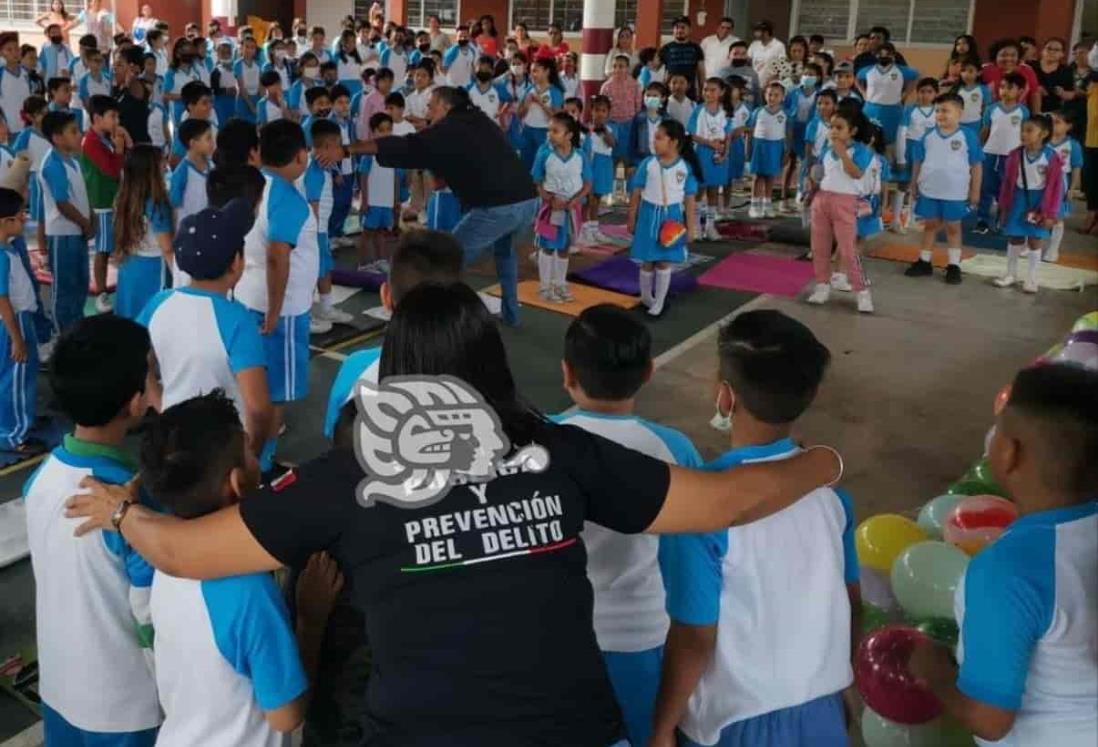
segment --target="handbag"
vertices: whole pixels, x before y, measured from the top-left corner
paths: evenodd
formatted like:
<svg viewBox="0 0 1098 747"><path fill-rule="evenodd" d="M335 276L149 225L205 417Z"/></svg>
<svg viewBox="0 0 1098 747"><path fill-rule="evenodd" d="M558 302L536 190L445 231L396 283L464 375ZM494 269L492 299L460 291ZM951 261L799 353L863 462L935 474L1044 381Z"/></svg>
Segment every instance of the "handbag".
<svg viewBox="0 0 1098 747"><path fill-rule="evenodd" d="M666 218L660 224L658 236L659 243L665 248L671 248L680 241L687 235L687 230L685 225L676 219ZM660 163L660 180L662 201L665 208L669 207L666 189L665 178L665 171Z"/></svg>
<svg viewBox="0 0 1098 747"><path fill-rule="evenodd" d="M1030 209L1029 196L1028 180L1026 172L1026 155L1024 146L1019 147L1020 152L1019 167L1021 174L1023 193L1023 198L1025 205L1025 220L1029 223L1035 225L1040 225L1042 217L1040 209Z"/></svg>

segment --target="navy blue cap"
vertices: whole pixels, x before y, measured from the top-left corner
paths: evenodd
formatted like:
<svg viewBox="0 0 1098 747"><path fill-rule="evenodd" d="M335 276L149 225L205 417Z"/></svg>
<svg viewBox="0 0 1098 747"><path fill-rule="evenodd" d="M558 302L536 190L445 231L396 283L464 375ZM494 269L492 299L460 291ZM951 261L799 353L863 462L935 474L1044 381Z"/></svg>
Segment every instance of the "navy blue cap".
<svg viewBox="0 0 1098 747"><path fill-rule="evenodd" d="M242 198L234 198L221 209L207 208L188 216L181 221L173 242L176 261L180 269L199 280L211 280L219 278L227 272L235 256L242 251L245 237L254 224L254 214L250 203Z"/></svg>

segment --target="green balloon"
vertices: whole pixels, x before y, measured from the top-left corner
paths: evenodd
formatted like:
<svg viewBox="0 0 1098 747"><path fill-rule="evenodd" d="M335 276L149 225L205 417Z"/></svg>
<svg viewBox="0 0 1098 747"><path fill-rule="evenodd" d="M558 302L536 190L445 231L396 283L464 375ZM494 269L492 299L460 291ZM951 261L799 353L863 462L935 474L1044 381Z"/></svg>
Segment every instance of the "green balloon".
<svg viewBox="0 0 1098 747"><path fill-rule="evenodd" d="M979 461L961 478L961 482L969 481L982 483L987 487L984 494L1000 496L1005 496L1005 493L997 483L994 477L990 466L986 458Z"/></svg>
<svg viewBox="0 0 1098 747"><path fill-rule="evenodd" d="M867 707L862 712L861 725L862 736L866 747L942 747L943 737L940 720L936 719L922 724L914 725L901 724L887 719Z"/></svg>
<svg viewBox="0 0 1098 747"><path fill-rule="evenodd" d="M925 504L918 514L917 523L927 534L931 539L942 539L942 528L951 511L964 496L963 494L948 493L932 499Z"/></svg>
<svg viewBox="0 0 1098 747"><path fill-rule="evenodd" d="M959 633L958 624L951 618L931 618L919 622L915 625L916 629L922 632L932 639L948 647L952 650L957 644Z"/></svg>
<svg viewBox="0 0 1098 747"><path fill-rule="evenodd" d="M947 488L947 494L960 495L993 495L1005 497L1005 494L1001 487L992 482L988 482L976 479L968 474L958 481L954 483Z"/></svg>
<svg viewBox="0 0 1098 747"><path fill-rule="evenodd" d="M862 608L862 628L863 634L867 634L877 629L893 622L892 616L886 611L869 603L863 603Z"/></svg>
<svg viewBox="0 0 1098 747"><path fill-rule="evenodd" d="M969 561L968 556L955 546L939 541L924 541L907 547L897 558L890 574L893 592L906 613L917 618L954 618L954 594Z"/></svg>

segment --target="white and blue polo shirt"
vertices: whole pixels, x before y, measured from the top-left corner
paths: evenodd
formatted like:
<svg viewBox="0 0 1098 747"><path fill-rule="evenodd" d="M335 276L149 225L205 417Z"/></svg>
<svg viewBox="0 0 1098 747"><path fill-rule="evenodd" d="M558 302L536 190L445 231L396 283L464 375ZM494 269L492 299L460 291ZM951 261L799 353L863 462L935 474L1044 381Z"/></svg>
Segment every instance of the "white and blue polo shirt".
<svg viewBox="0 0 1098 747"><path fill-rule="evenodd" d="M328 232L328 226L333 207L332 175L330 171L319 164L315 157L310 157L308 165L300 178L300 187L304 193L309 203L317 203L317 212L318 234L325 237Z"/></svg>
<svg viewBox="0 0 1098 747"><path fill-rule="evenodd" d="M951 134L945 134L936 126L925 132L922 138L913 145L908 156L912 164L921 163L918 181L918 194L934 199L956 201L968 200L972 166L982 162L984 154L978 138L971 129L960 127Z"/></svg>
<svg viewBox="0 0 1098 747"><path fill-rule="evenodd" d="M963 125L978 125L982 123L984 110L992 103L993 98L988 87L982 83L978 83L970 87L960 87L957 92L965 102L960 120Z"/></svg>
<svg viewBox="0 0 1098 747"><path fill-rule="evenodd" d="M38 62L39 70L43 78L47 81L51 78L62 77L69 77L75 57L71 50L64 44L55 44L48 42L39 49Z"/></svg>
<svg viewBox="0 0 1098 747"><path fill-rule="evenodd" d="M854 542L854 514L849 495L830 488L818 488L783 510L752 523L709 534L667 535L665 567L670 618L682 624L718 626L715 655L692 696L680 728L692 741L705 745L716 744L725 726L841 691L853 681L850 659L851 614L847 585L858 582L859 570ZM739 464L787 459L800 451L788 437L773 443L732 449L704 467L708 470L723 471Z"/></svg>
<svg viewBox="0 0 1098 747"><path fill-rule="evenodd" d="M497 120L500 108L511 100L505 86L497 82L493 82L483 91L475 80L465 87L469 95L471 102L493 121Z"/></svg>
<svg viewBox="0 0 1098 747"><path fill-rule="evenodd" d="M665 579L662 569L664 537L642 534L626 535L586 521L581 535L587 550L587 571L594 593L593 623L600 649L604 651L632 653L653 649L664 645L670 622L665 607ZM678 431L631 415L617 416L579 410L553 417L558 424L575 426L667 463L696 468L702 464L700 455L687 437Z"/></svg>
<svg viewBox="0 0 1098 747"><path fill-rule="evenodd" d="M243 305L212 292L189 287L162 291L152 298L136 320L148 329L163 381L163 407L167 407L221 388L232 399L241 415L246 412L235 376L250 368L266 368L267 363L263 343L254 319Z"/></svg>
<svg viewBox="0 0 1098 747"><path fill-rule="evenodd" d="M352 353L343 361L335 378L329 395L324 424L324 435L330 440L333 436L341 409L353 398L356 384L359 380L372 384L378 384L380 356L383 349L379 346Z"/></svg>
<svg viewBox="0 0 1098 747"><path fill-rule="evenodd" d="M30 94L30 73L19 64L13 70L5 65L0 65L0 107L12 135L18 134L26 126L21 117L21 113L24 102Z"/></svg>
<svg viewBox="0 0 1098 747"><path fill-rule="evenodd" d="M64 518L64 502L79 491L80 480L90 476L106 483L123 484L136 473L136 464L118 448L83 441L67 435L62 446L55 449L24 487L28 537L35 580L37 644L42 701L78 729L97 732L134 732L155 728L161 721L155 681L146 653L151 642L148 603L153 570L117 532L96 531L79 539L73 533L82 520Z"/></svg>
<svg viewBox="0 0 1098 747"><path fill-rule="evenodd" d="M548 143L538 150L532 169L532 177L535 182L541 184L545 190L551 194L568 199L579 193L592 178L592 174L589 160L584 157L580 148L574 148L566 158Z"/></svg>
<svg viewBox="0 0 1098 747"><path fill-rule="evenodd" d="M1021 516L1000 538L973 557L956 592L955 611L961 630L957 653L961 666L956 687L968 697L1017 714L1012 731L995 745L1015 746L1090 747L1098 742L1098 500L1088 503Z"/></svg>
<svg viewBox="0 0 1098 747"><path fill-rule="evenodd" d="M163 747L189 747L193 745L231 745L235 747L280 747L288 742L288 736L276 732L267 722L264 713L287 705L308 689L287 609L271 573L261 573L202 581L177 578L157 571L152 581L151 612L158 634L155 648L156 680L165 717L156 742Z"/></svg>
<svg viewBox="0 0 1098 747"><path fill-rule="evenodd" d="M38 178L42 193L46 235L51 237L58 236L82 236L82 228L67 218L59 211L58 204L66 202L70 203L83 215L89 215L89 205L85 182L78 162L74 157L65 155L51 147L39 167Z"/></svg>
<svg viewBox="0 0 1098 747"><path fill-rule="evenodd" d="M457 87L465 87L470 83L478 54L472 43L464 47L454 43L446 51L443 57L443 68L453 85Z"/></svg>
<svg viewBox="0 0 1098 747"><path fill-rule="evenodd" d="M299 316L309 312L319 271L319 257L317 220L304 194L292 183L279 175L267 173L265 177L266 181L253 226L245 238L245 270L235 290L235 297L249 309L265 313L268 309L267 268L268 245L275 242L286 243L291 247L289 274L281 310L282 316Z"/></svg>
<svg viewBox="0 0 1098 747"><path fill-rule="evenodd" d="M1028 108L1020 103L1008 109L1000 102L995 102L984 111L983 125L988 131L983 147L985 153L990 155L1005 156L1021 144L1021 131L1022 125L1030 116Z"/></svg>
<svg viewBox="0 0 1098 747"><path fill-rule="evenodd" d="M209 163L203 171L190 158L184 157L172 172L169 184L169 200L175 212L177 226L186 217L205 209L208 205L206 185L210 170Z"/></svg>
<svg viewBox="0 0 1098 747"><path fill-rule="evenodd" d="M0 296L7 297L16 315L25 312L36 312L39 306L31 278L18 252L10 243L0 243ZM0 366L8 366L11 361L3 361ZM2 334L8 334L5 329ZM20 325L17 319L16 326Z"/></svg>
<svg viewBox="0 0 1098 747"><path fill-rule="evenodd" d="M94 77L91 72L86 72L78 78L76 93L79 100L84 106L87 106L92 95L105 95L110 96L111 92L111 79L109 73L102 70L98 78Z"/></svg>

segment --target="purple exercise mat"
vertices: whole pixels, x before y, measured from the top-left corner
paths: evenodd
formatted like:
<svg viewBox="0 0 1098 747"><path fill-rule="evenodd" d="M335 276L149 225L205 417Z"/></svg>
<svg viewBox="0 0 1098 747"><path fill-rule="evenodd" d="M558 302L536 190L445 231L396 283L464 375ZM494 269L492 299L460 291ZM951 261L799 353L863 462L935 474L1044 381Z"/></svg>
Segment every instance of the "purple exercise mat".
<svg viewBox="0 0 1098 747"><path fill-rule="evenodd" d="M639 296L639 265L626 256L615 256L584 269L570 274L571 278L585 284L628 295ZM684 270L672 272L669 294L676 295L694 290L698 284L697 278L692 274Z"/></svg>
<svg viewBox="0 0 1098 747"><path fill-rule="evenodd" d="M762 254L738 253L727 257L701 275L698 280L701 285L720 288L795 297L813 277L812 263Z"/></svg>
<svg viewBox="0 0 1098 747"><path fill-rule="evenodd" d="M384 274L337 267L333 267L331 271L331 279L334 284L351 287L357 287L375 291L379 290L386 278Z"/></svg>

